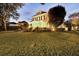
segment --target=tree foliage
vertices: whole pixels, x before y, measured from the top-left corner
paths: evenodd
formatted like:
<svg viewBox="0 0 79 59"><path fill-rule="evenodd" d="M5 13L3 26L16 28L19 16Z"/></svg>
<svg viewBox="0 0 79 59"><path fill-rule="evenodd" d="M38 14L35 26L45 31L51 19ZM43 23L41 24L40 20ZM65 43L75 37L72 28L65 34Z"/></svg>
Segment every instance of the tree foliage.
<svg viewBox="0 0 79 59"><path fill-rule="evenodd" d="M77 25L75 26L79 25L79 12L75 13L74 13L69 16L70 20L72 25Z"/></svg>
<svg viewBox="0 0 79 59"><path fill-rule="evenodd" d="M45 5L45 3L40 3L41 5Z"/></svg>
<svg viewBox="0 0 79 59"><path fill-rule="evenodd" d="M10 17L15 18L13 19L18 19L20 15L19 14L18 12L17 14L17 9L21 8L24 4L18 3L0 3L0 21L2 25L2 26L6 31L7 27L7 24L6 26L8 19L9 21Z"/></svg>
<svg viewBox="0 0 79 59"><path fill-rule="evenodd" d="M52 8L50 8L48 12L49 18L49 23L51 23L55 25L56 27L62 24L64 20L65 14L66 16L66 11L64 7L59 5L57 6L56 6Z"/></svg>

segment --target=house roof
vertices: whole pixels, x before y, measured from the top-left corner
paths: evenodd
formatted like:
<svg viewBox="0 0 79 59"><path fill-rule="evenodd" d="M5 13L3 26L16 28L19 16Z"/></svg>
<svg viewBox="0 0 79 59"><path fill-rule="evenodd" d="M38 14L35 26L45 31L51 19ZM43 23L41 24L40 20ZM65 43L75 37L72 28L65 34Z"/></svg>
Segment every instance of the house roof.
<svg viewBox="0 0 79 59"><path fill-rule="evenodd" d="M8 24L17 24L14 22L8 22Z"/></svg>
<svg viewBox="0 0 79 59"><path fill-rule="evenodd" d="M40 11L36 12L37 13L33 16L39 15L47 12L44 11Z"/></svg>
<svg viewBox="0 0 79 59"><path fill-rule="evenodd" d="M25 21L21 21L18 23L28 23Z"/></svg>

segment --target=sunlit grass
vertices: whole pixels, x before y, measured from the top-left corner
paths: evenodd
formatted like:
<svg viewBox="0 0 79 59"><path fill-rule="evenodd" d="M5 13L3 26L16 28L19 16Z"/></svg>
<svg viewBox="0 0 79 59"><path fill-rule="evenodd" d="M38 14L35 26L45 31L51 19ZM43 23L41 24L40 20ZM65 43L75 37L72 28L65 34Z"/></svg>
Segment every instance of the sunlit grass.
<svg viewBox="0 0 79 59"><path fill-rule="evenodd" d="M46 56L51 55L49 56L53 55L51 56L55 55L53 56L58 55L70 55L68 56L73 55L79 55L79 32L0 32L0 55L34 55L32 56L41 55L39 56L48 55Z"/></svg>

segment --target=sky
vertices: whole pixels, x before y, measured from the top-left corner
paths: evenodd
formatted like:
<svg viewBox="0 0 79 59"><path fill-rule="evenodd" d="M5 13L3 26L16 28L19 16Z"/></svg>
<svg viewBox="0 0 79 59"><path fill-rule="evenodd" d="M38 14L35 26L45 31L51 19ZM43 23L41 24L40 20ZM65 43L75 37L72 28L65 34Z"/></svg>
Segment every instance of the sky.
<svg viewBox="0 0 79 59"><path fill-rule="evenodd" d="M63 5L61 6L65 7L65 9L67 13L65 19L66 20L68 20L68 16L73 13L76 12L78 12L79 10L79 4L77 3L46 3L43 5L42 5L39 3L26 3L23 7L17 10L18 12L19 14L20 12L20 16L19 19L17 21L26 21L29 22L32 20L32 16L36 14L37 11L46 11L46 13L49 9L58 5ZM15 19L10 19L10 21L12 21L16 22L16 21Z"/></svg>

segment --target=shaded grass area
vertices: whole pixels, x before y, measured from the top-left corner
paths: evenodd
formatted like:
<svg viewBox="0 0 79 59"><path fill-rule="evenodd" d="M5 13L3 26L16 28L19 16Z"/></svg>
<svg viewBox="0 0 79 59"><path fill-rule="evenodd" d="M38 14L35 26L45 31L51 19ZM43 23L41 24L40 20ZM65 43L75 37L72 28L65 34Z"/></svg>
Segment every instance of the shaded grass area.
<svg viewBox="0 0 79 59"><path fill-rule="evenodd" d="M72 56L79 55L79 32L75 31L77 32L0 32L0 55L5 56L26 56L24 55L29 56L65 56L65 55L69 56L74 55Z"/></svg>

